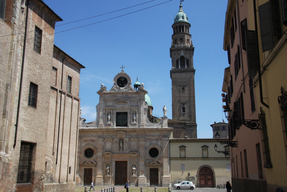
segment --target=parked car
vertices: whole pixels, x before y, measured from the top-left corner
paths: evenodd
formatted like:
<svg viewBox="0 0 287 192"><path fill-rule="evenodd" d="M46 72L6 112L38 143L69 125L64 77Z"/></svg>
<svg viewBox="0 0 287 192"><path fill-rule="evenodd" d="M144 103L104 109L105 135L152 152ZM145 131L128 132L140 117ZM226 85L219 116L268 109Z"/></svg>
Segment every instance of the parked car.
<svg viewBox="0 0 287 192"><path fill-rule="evenodd" d="M195 189L195 184L194 186L193 182L189 181L181 181L181 182L174 184L174 188L179 189L193 189L191 190Z"/></svg>

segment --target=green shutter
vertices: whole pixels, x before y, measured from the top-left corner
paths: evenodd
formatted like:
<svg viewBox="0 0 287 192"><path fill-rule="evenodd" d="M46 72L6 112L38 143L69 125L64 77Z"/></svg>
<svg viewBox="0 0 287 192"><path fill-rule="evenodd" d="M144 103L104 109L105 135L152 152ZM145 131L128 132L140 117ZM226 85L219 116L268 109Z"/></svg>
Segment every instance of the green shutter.
<svg viewBox="0 0 287 192"><path fill-rule="evenodd" d="M269 1L264 4L260 6L259 7L259 14L260 24L261 36L262 46L263 52L272 49L274 45L273 38L273 23L272 18L271 5L270 1Z"/></svg>
<svg viewBox="0 0 287 192"><path fill-rule="evenodd" d="M246 40L246 50L247 54L248 68L249 75L250 77L254 77L256 75L259 65L258 57L257 40L257 36L255 31L247 30L246 31L246 36L245 34Z"/></svg>

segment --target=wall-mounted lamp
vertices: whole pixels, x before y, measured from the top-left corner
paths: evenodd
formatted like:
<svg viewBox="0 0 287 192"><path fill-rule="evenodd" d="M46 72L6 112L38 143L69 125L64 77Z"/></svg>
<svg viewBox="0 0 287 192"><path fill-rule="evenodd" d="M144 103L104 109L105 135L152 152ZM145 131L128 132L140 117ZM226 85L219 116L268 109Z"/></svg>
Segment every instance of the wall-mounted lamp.
<svg viewBox="0 0 287 192"><path fill-rule="evenodd" d="M214 148L214 150L219 153L223 153L225 156L229 156L230 155L230 151L228 150L222 151L218 151L218 147L215 143Z"/></svg>
<svg viewBox="0 0 287 192"><path fill-rule="evenodd" d="M227 144L227 146L234 148L234 147L238 147L238 145L237 141L233 141L227 140L229 141L219 141L220 144ZM217 132L216 131L215 137L217 140L218 141L220 137L220 134Z"/></svg>

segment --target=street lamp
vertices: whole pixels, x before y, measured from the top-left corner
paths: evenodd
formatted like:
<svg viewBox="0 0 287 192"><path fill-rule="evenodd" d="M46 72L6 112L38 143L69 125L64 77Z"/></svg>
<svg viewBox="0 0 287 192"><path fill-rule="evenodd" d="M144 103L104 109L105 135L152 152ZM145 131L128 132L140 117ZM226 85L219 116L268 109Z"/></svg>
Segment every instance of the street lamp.
<svg viewBox="0 0 287 192"><path fill-rule="evenodd" d="M229 150L219 151L218 152L218 147L216 143L214 146L214 150L219 153L223 153L225 156L229 156L230 155L230 151Z"/></svg>
<svg viewBox="0 0 287 192"><path fill-rule="evenodd" d="M237 147L238 144L237 141L230 141L230 139L228 140L223 140L219 141L220 135L218 132L216 132L215 137L217 140L217 142L218 140L220 144L227 144L227 146L234 148L232 147Z"/></svg>

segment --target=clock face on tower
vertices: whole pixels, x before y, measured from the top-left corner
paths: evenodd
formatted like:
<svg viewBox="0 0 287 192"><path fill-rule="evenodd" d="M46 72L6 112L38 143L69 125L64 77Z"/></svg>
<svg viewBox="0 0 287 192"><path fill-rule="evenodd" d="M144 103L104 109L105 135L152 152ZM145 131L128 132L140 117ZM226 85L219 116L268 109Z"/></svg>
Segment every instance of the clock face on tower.
<svg viewBox="0 0 287 192"><path fill-rule="evenodd" d="M117 80L117 85L120 87L125 87L126 86L128 81L127 82L127 78L123 77L119 77Z"/></svg>

